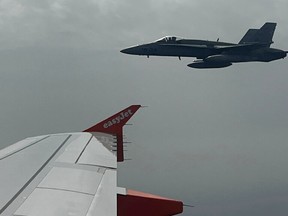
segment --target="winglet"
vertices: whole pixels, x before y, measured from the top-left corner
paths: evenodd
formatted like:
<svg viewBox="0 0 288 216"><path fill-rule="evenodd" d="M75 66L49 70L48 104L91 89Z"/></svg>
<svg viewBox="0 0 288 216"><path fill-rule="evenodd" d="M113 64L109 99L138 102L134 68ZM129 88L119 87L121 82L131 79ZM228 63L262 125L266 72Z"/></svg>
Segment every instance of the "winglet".
<svg viewBox="0 0 288 216"><path fill-rule="evenodd" d="M128 121L136 112L141 106L142 105L131 105L125 109L104 120L89 128L83 131L86 132L101 132L116 135L117 139L117 161L120 162L124 161L123 144L123 127Z"/></svg>

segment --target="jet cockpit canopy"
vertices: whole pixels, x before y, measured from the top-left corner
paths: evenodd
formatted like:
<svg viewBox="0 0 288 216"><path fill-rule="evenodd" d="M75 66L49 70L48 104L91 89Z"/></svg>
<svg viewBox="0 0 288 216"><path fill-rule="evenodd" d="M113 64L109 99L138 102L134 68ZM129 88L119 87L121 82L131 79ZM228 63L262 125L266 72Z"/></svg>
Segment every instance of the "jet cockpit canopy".
<svg viewBox="0 0 288 216"><path fill-rule="evenodd" d="M156 42L163 43L172 43L177 41L181 39L181 38L174 36L166 36L157 40L156 41Z"/></svg>

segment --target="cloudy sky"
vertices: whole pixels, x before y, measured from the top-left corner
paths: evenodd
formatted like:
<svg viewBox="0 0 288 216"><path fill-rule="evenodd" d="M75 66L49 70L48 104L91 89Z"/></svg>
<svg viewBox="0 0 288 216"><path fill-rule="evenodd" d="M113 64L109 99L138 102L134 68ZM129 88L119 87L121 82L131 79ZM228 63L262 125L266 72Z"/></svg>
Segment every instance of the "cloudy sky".
<svg viewBox="0 0 288 216"><path fill-rule="evenodd" d="M129 56L119 53L122 48L151 41L166 35L175 35L184 37L226 41L237 43L249 28L259 28L267 21L278 22L273 47L288 50L288 19L287 14L288 0L223 1L195 0L83 0L0 0L0 123L1 148L27 137L43 134L82 130L132 104L141 104L149 107L140 110L132 120L133 126L127 126L125 130L128 140L134 142L128 146L127 158L133 159L119 165L118 185L179 199L195 208L185 208L184 216L244 216L286 216L288 209L288 174L287 170L288 156L288 86L287 59L268 63L240 63L224 69L202 70L187 68L187 64L192 62L193 58L183 58L181 62L177 58Z"/></svg>

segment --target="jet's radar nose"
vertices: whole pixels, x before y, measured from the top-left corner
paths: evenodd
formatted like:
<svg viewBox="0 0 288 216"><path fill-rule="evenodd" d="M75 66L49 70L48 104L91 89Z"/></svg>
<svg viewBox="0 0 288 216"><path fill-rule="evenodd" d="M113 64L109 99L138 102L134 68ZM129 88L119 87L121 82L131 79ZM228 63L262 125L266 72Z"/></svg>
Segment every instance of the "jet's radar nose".
<svg viewBox="0 0 288 216"><path fill-rule="evenodd" d="M129 48L124 49L120 50L120 52L126 54L131 54L129 52Z"/></svg>
<svg viewBox="0 0 288 216"><path fill-rule="evenodd" d="M146 44L138 45L127 48L120 51L122 53L133 55L144 55L148 57L151 55L155 55L155 54L157 51L156 47L155 49L153 42L152 44Z"/></svg>
<svg viewBox="0 0 288 216"><path fill-rule="evenodd" d="M138 46L134 46L132 47L126 48L121 50L120 52L126 54L133 54L131 55L135 54L134 55L137 54L138 54L139 51Z"/></svg>

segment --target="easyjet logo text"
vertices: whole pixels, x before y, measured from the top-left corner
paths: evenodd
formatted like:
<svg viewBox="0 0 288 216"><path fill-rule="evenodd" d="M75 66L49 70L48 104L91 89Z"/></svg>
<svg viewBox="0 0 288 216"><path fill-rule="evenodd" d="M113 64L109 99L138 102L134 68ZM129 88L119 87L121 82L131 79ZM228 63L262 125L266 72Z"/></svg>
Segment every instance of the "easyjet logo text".
<svg viewBox="0 0 288 216"><path fill-rule="evenodd" d="M121 112L119 115L111 120L108 121L103 124L104 129L105 128L108 128L114 125L118 124L123 120L132 116L133 114L133 113L130 109L127 111Z"/></svg>

